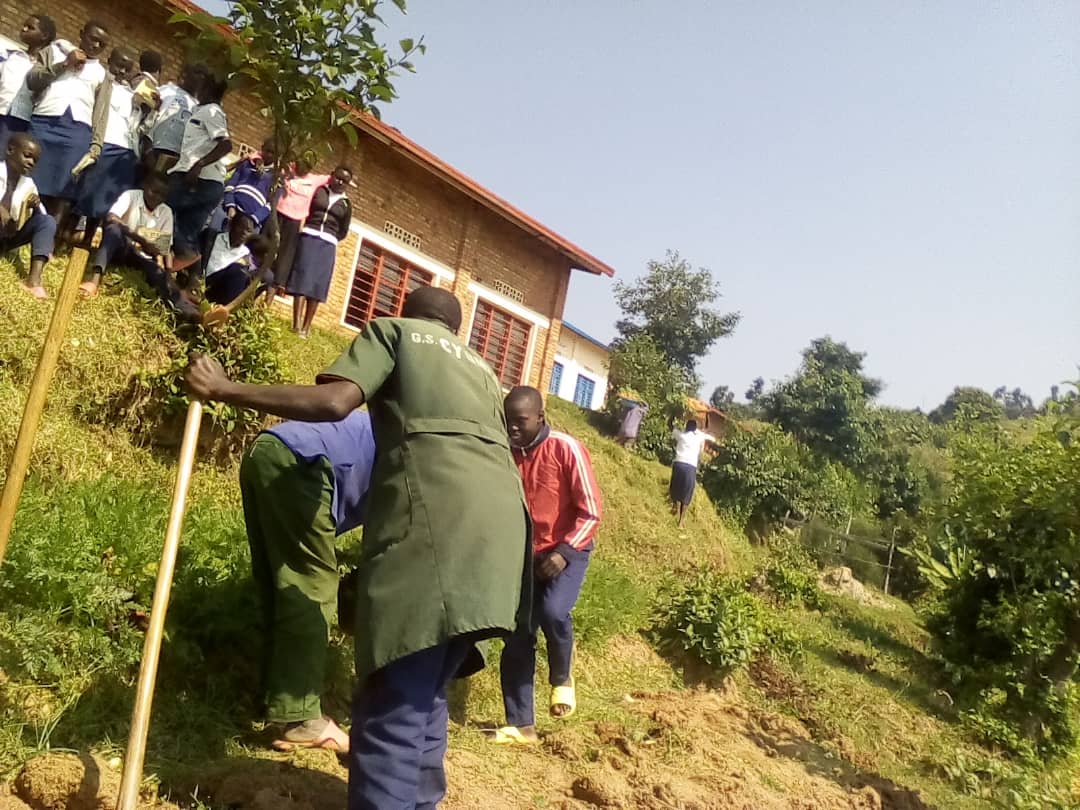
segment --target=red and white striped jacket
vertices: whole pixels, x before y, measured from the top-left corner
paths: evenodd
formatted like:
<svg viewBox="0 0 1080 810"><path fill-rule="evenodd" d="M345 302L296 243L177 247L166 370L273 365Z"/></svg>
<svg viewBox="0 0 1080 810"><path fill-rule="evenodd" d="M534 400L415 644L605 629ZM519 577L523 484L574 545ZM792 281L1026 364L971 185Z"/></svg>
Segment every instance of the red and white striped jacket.
<svg viewBox="0 0 1080 810"><path fill-rule="evenodd" d="M513 454L523 481L526 500L533 523L533 548L535 554L546 553L564 545L576 550L591 549L601 518L602 498L587 449L575 438L544 426L534 441L526 448L513 448Z"/></svg>

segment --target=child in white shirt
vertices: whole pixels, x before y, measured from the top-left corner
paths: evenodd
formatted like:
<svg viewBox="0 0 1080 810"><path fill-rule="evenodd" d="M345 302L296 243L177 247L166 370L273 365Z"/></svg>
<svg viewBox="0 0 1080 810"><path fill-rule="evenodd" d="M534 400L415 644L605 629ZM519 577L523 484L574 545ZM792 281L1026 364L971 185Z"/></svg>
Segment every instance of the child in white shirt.
<svg viewBox="0 0 1080 810"><path fill-rule="evenodd" d="M97 294L102 275L109 268L123 266L140 270L147 282L165 303L186 318L195 319L199 317L199 308L185 299L171 277L172 261L170 246L173 238L174 220L173 212L165 202L168 186L167 181L162 175L152 174L145 178L141 188L123 192L107 214L101 245L95 255L87 278L80 287L82 297L92 297Z"/></svg>
<svg viewBox="0 0 1080 810"><path fill-rule="evenodd" d="M69 232L71 227L65 223L76 195L76 186L72 171L90 149L95 106L102 103L99 92L107 77L105 66L99 60L109 43L109 33L104 25L92 20L83 27L78 48L70 50L62 71L44 90L34 106L30 130L42 148L43 158L37 165L34 178L49 213ZM58 42L56 46L63 50L71 44Z"/></svg>
<svg viewBox="0 0 1080 810"><path fill-rule="evenodd" d="M226 89L225 81L210 76L203 82L199 95L200 104L193 112L185 128L180 150L180 158L170 171L170 189L168 201L175 214L174 246L177 270L188 267L200 260L200 235L211 213L222 203L227 170L225 159L232 149L226 114L220 105Z"/></svg>
<svg viewBox="0 0 1080 810"><path fill-rule="evenodd" d="M101 91L103 103L96 108L92 143L88 152L72 172L79 176L76 213L87 218L85 232L87 245L93 237L99 224L122 193L135 188L139 162L135 140L140 110L134 102L134 94L128 80L135 66L135 53L130 49L122 46L113 49L108 62L109 76Z"/></svg>
<svg viewBox="0 0 1080 810"><path fill-rule="evenodd" d="M31 94L26 85L27 76L35 65L43 67L43 55L56 37L56 26L52 18L42 14L35 14L26 19L18 36L27 50L11 50L0 67L0 154L5 149L8 138L12 132L26 132L29 128L29 120L32 108ZM22 107L21 114L16 103L18 97Z"/></svg>
<svg viewBox="0 0 1080 810"><path fill-rule="evenodd" d="M0 254L9 253L27 244L31 245L31 263L26 288L36 298L45 299L48 295L42 286L42 274L44 266L53 252L56 229L56 222L41 205L36 186L31 176L41 156L41 147L29 133L13 133L9 139L5 152L5 159L0 164Z"/></svg>

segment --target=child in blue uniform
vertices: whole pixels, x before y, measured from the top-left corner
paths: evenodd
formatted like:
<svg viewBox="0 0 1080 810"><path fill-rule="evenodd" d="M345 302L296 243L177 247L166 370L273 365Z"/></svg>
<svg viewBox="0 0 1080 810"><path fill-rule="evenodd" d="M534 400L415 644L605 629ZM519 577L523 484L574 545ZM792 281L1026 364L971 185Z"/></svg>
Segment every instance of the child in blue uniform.
<svg viewBox="0 0 1080 810"><path fill-rule="evenodd" d="M56 224L41 205L35 183L31 176L41 156L41 146L27 133L15 133L9 139L4 160L0 165L0 254L6 254L27 244L31 245L31 266L27 288L40 287L43 268L53 252Z"/></svg>

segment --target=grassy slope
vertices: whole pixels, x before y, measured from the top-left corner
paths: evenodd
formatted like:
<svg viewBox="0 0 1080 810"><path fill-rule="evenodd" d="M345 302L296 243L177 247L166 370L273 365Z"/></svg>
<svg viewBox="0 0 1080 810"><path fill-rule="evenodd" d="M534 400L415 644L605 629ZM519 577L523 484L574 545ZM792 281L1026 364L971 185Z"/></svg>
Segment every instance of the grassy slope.
<svg viewBox="0 0 1080 810"><path fill-rule="evenodd" d="M134 368L165 364L173 346L167 321L129 289L117 283L96 300L79 304L36 450L34 465L0 588L0 769L9 772L34 751L49 746L116 751L123 745L140 636L117 612L103 619L101 606L130 590L136 608L149 599L174 467L170 456L135 446L124 432L88 423L83 410L122 389ZM823 612L786 611L785 618L807 648L800 665L764 664L740 678L747 701L799 716L822 742L860 767L921 790L928 800L948 809L995 806L956 791L937 766L961 756L1009 769L963 738L950 714L947 698L928 685L927 637L908 607L881 611L833 599ZM578 669L583 711L572 723L591 723L609 716L624 723L638 722L621 707L621 696L636 690L681 687L687 676L655 655L636 655L656 592L665 582L702 563L750 572L760 552L728 528L700 492L684 533L676 531L664 505L666 470L627 453L592 430L579 410L561 402L551 404L551 421L581 438L591 451L605 497L606 515L594 564L576 615L582 642ZM263 756L251 730L254 617L234 468L199 465L170 617L170 638L164 656L148 766L173 785L222 757ZM49 310L21 293L11 267L0 261L0 452L7 459L21 410L21 400L46 323ZM341 338L319 334L302 343L283 330L277 341L295 380L306 381L341 349ZM512 781L516 753L486 748L478 731L469 725L453 727L453 747L483 753L493 772ZM501 711L495 673L490 669L472 682L465 704L473 720L498 721ZM329 709L341 714L347 705L349 657L345 644L337 644ZM48 280L55 290L59 272L54 267Z"/></svg>

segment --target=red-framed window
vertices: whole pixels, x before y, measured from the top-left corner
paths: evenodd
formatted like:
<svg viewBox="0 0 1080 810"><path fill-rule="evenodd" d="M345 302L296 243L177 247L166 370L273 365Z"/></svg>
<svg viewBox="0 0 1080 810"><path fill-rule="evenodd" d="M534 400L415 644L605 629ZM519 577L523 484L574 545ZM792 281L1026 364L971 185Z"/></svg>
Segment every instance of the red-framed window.
<svg viewBox="0 0 1080 810"><path fill-rule="evenodd" d="M406 295L421 286L430 286L434 279L434 274L416 267L400 257L366 241L362 241L344 318L346 323L360 329L369 321L378 317L400 317Z"/></svg>
<svg viewBox="0 0 1080 810"><path fill-rule="evenodd" d="M531 324L478 298L469 341L469 345L488 362L503 385L510 387L522 384L531 330Z"/></svg>

